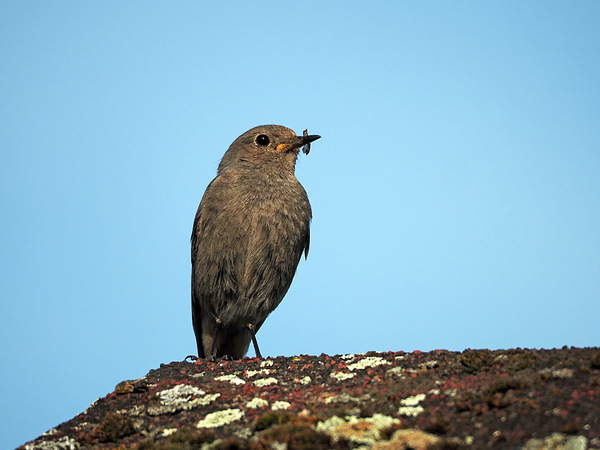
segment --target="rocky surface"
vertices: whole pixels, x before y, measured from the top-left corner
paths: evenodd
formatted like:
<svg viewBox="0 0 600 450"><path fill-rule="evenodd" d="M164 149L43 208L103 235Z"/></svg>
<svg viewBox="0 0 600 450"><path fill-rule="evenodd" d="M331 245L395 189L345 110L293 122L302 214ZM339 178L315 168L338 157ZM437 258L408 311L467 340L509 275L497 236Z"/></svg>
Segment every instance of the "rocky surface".
<svg viewBox="0 0 600 450"><path fill-rule="evenodd" d="M27 449L62 448L97 448L186 449L190 448L239 449L360 448L391 449L470 448L584 449L600 448L600 348L564 348L549 350L467 350L461 353L447 351L370 353L356 355L279 357L271 359L248 358L240 361L221 361L173 362L151 371L142 379L120 383L112 394L98 400L82 413L23 446Z"/></svg>

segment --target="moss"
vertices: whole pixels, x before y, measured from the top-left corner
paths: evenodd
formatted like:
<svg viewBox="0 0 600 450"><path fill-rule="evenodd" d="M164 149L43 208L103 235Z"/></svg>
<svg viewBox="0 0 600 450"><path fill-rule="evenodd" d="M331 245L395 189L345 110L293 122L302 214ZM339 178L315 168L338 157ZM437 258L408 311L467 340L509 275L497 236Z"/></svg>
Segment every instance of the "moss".
<svg viewBox="0 0 600 450"><path fill-rule="evenodd" d="M273 444L277 442L285 444L288 450L301 449L323 449L336 448L336 444L332 440L330 436L322 432L318 431L311 425L299 423L290 423L282 425L276 425L261 433L258 442L261 448L273 448Z"/></svg>
<svg viewBox="0 0 600 450"><path fill-rule="evenodd" d="M527 369L532 368L535 357L532 353L518 353L510 358L510 369L513 371L521 371Z"/></svg>
<svg viewBox="0 0 600 450"><path fill-rule="evenodd" d="M149 439L142 442L135 447L136 450L189 450L199 448L202 444L211 443L217 438L213 431L202 429L185 428L177 431L168 437L161 439L162 438Z"/></svg>
<svg viewBox="0 0 600 450"><path fill-rule="evenodd" d="M591 359L590 363L590 367L593 369L600 369L600 352L596 352Z"/></svg>
<svg viewBox="0 0 600 450"><path fill-rule="evenodd" d="M295 419L296 416L290 413L284 412L267 412L260 417L256 419L253 425L254 431L260 431L265 430L275 425L280 425L288 423Z"/></svg>
<svg viewBox="0 0 600 450"><path fill-rule="evenodd" d="M531 384L529 381L523 378L511 377L509 378L501 378L489 384L484 390L484 394L503 393L512 389L514 390L528 388Z"/></svg>
<svg viewBox="0 0 600 450"><path fill-rule="evenodd" d="M491 351L487 350L466 350L460 357L460 362L467 373L476 373L481 369L490 367L492 364L494 359Z"/></svg>
<svg viewBox="0 0 600 450"><path fill-rule="evenodd" d="M109 413L101 424L96 427L90 436L92 442L96 441L102 443L115 443L120 439L136 432L133 420L130 418L114 413Z"/></svg>
<svg viewBox="0 0 600 450"><path fill-rule="evenodd" d="M398 422L384 428L380 429L380 435L381 439L385 440L389 440L395 431L405 428L405 426L400 422Z"/></svg>
<svg viewBox="0 0 600 450"><path fill-rule="evenodd" d="M562 433L570 435L574 435L578 433L580 430L580 425L575 422L569 422L564 425L564 426L562 430Z"/></svg>
<svg viewBox="0 0 600 450"><path fill-rule="evenodd" d="M513 378L501 378L489 384L484 390L483 394L485 400L490 407L499 408L504 408L513 403L515 396L513 392L515 390L523 389L530 386L530 382L521 378L511 377Z"/></svg>
<svg viewBox="0 0 600 450"><path fill-rule="evenodd" d="M375 413L375 405L371 403L364 403L359 405L359 412L358 416L362 418L372 417Z"/></svg>
<svg viewBox="0 0 600 450"><path fill-rule="evenodd" d="M248 450L252 448L250 443L246 440L244 440L237 438L227 438L216 443L210 448L213 450Z"/></svg>
<svg viewBox="0 0 600 450"><path fill-rule="evenodd" d="M473 411L476 407L480 403L481 399L480 395L473 391L467 391L461 393L456 396L455 401L455 409L459 412Z"/></svg>
<svg viewBox="0 0 600 450"><path fill-rule="evenodd" d="M450 424L448 419L441 417L434 416L427 421L423 427L423 430L429 433L440 435L446 434L449 430Z"/></svg>
<svg viewBox="0 0 600 450"><path fill-rule="evenodd" d="M146 402L148 406L155 406L160 404L161 400L160 396L157 392L156 394L149 396Z"/></svg>
<svg viewBox="0 0 600 450"><path fill-rule="evenodd" d="M427 447L427 450L456 450L467 447L457 438L442 438L434 443Z"/></svg>

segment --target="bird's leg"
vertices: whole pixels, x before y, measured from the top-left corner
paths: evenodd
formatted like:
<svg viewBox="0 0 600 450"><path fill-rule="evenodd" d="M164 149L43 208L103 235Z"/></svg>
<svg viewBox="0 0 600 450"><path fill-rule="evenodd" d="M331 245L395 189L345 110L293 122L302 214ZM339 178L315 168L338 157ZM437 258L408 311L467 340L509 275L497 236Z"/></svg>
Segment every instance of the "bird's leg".
<svg viewBox="0 0 600 450"><path fill-rule="evenodd" d="M256 355L256 357L257 357L262 359L262 355L261 355L257 341L254 330L254 326L251 324L247 324L247 328L251 336Z"/></svg>
<svg viewBox="0 0 600 450"><path fill-rule="evenodd" d="M218 318L215 319L216 323L215 329L214 331L213 338L210 351L208 357L210 359L214 359L216 356L216 348L217 336L220 329L222 325L222 321Z"/></svg>

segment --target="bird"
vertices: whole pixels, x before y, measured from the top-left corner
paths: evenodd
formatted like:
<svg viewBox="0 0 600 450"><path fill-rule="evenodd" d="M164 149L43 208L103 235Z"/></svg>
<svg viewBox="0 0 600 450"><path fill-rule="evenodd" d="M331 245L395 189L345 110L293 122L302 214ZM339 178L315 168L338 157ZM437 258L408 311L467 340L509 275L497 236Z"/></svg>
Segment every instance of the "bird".
<svg viewBox="0 0 600 450"><path fill-rule="evenodd" d="M321 136L308 134L306 129L301 137L291 129L278 125L262 125L251 129L241 135L231 144L219 163L216 176L207 187L196 212L191 239L192 274L191 279L192 319L199 358L218 359L242 359L246 354L252 341L257 358L262 358L258 345L256 334L268 316L280 303L290 287L302 254L307 258L309 249L312 212L307 193L295 176L295 165L301 148L307 155L311 144Z"/></svg>

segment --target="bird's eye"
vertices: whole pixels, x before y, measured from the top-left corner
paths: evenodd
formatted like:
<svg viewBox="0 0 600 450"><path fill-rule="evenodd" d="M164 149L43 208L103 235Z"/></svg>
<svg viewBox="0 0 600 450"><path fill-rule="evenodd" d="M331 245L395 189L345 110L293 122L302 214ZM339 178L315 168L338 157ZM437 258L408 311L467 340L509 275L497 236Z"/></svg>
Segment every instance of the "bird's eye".
<svg viewBox="0 0 600 450"><path fill-rule="evenodd" d="M268 146L270 142L270 140L268 136L264 134L261 134L257 136L255 141L257 145L262 146Z"/></svg>

